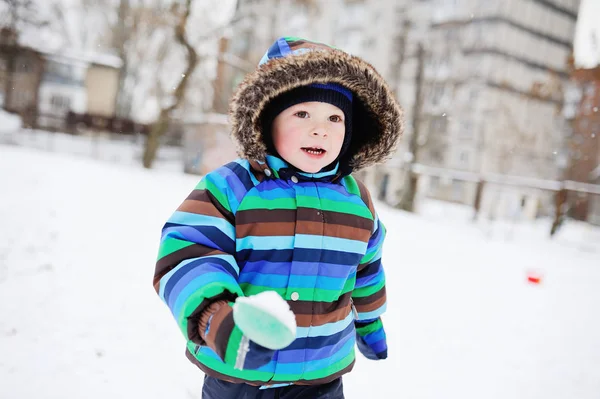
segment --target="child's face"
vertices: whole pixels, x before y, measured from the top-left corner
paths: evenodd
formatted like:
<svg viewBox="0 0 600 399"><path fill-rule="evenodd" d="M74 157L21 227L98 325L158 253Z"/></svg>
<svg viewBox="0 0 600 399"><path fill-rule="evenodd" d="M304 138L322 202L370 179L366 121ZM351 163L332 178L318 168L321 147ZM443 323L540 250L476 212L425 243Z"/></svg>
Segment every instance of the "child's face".
<svg viewBox="0 0 600 399"><path fill-rule="evenodd" d="M338 157L343 143L345 134L344 115L343 111L337 107L328 103L316 102L306 102L297 104L282 111L274 120L272 126L272 137L275 148L284 160L301 170L308 173L315 173L331 163Z"/></svg>

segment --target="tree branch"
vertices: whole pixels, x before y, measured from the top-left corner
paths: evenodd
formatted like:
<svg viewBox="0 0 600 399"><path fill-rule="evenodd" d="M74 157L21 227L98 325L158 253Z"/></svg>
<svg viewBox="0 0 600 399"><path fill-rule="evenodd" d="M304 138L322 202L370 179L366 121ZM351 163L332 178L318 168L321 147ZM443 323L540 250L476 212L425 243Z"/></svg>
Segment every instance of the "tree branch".
<svg viewBox="0 0 600 399"><path fill-rule="evenodd" d="M185 9L184 13L180 17L179 21L175 29L175 37L178 43L180 43L185 49L187 53L187 58L188 62L185 70L182 75L182 77L174 92L175 101L168 107L164 111L170 114L174 109L178 108L183 100L188 84L190 78L198 63L198 55L195 49L189 42L186 36L186 27L191 11L191 4L193 0L186 0Z"/></svg>

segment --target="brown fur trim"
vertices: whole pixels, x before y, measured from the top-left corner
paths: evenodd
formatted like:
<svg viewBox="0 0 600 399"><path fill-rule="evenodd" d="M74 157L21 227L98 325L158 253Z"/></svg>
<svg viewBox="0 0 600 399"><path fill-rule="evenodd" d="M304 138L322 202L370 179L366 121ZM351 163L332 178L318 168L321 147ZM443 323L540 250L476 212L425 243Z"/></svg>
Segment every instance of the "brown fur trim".
<svg viewBox="0 0 600 399"><path fill-rule="evenodd" d="M403 131L403 113L386 82L370 64L359 58L336 49L318 50L274 59L262 65L255 71L249 74L240 85L230 104L230 116L232 127L232 137L237 146L237 151L241 157L252 160L265 161L266 147L262 139L260 117L262 111L268 102L282 93L297 87L315 83L337 83L352 90L359 103L364 105L365 113L374 123L364 125L362 129L353 131L353 143L357 135L357 143L351 147L351 155L349 163L355 171L386 160L393 154ZM357 115L353 114L355 126Z"/></svg>

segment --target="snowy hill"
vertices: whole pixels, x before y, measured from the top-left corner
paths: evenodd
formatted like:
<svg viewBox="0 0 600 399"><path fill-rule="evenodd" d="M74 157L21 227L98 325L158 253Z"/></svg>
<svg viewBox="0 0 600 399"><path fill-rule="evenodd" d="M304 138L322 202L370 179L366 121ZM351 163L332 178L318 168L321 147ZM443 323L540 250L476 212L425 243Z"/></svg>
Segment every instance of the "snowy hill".
<svg viewBox="0 0 600 399"><path fill-rule="evenodd" d="M168 171L147 171L136 165L95 161L75 156L0 145L0 312L0 377L3 398L201 398L202 374L184 358L184 342L169 312L155 294L151 284L161 225L197 182L197 178ZM388 279L389 311L383 318L389 335L390 359L372 363L361 357L353 373L344 379L346 398L501 399L596 399L600 390L600 230L568 223L554 242L547 239L548 225L471 225L459 210L435 203L424 207L421 215L410 215L379 205L379 212L390 232L383 255ZM541 284L529 284L526 276L532 269L542 275Z"/></svg>

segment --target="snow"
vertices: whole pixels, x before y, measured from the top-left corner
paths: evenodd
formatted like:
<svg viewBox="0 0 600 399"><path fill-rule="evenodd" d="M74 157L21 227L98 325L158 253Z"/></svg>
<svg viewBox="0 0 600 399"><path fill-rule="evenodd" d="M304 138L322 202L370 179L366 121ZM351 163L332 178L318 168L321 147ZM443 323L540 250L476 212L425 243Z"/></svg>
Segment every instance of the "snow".
<svg viewBox="0 0 600 399"><path fill-rule="evenodd" d="M24 129L15 134L3 133L0 129L0 144L12 144L62 154L110 162L115 164L132 165L140 165L142 156L143 136L116 136L108 134L95 132L84 132L80 135L73 135L62 133L31 129ZM160 146L153 168L178 172L184 169L181 161L182 149L178 147L166 146Z"/></svg>
<svg viewBox="0 0 600 399"><path fill-rule="evenodd" d="M238 297L233 306L234 320L236 324L248 338L258 344L270 349L276 350L286 348L295 340L296 336L297 326L295 316L289 305L279 294L274 291L266 291L255 295L251 295L247 297ZM292 300L297 300L298 298L292 294ZM262 322L268 320L267 326Z"/></svg>
<svg viewBox="0 0 600 399"><path fill-rule="evenodd" d="M0 108L0 135L11 135L17 132L21 129L22 124L22 120L19 116L15 114L9 113L3 109Z"/></svg>
<svg viewBox="0 0 600 399"><path fill-rule="evenodd" d="M184 340L168 310L155 293L151 283L162 224L196 184L199 178L165 169L149 171L132 162L115 162L103 157L95 159L58 148L53 150L0 145L0 221L0 354L0 376L4 398L164 398L201 398L202 373L184 357ZM346 398L476 399L597 398L600 391L600 228L568 222L553 240L548 239L549 219L531 223L469 222L470 212L467 208L430 201L420 206L418 215L407 214L377 203L378 211L389 231L383 254L388 282L389 307L384 319L389 341L389 359L377 363L359 357L354 371L344 379ZM527 277L532 271L543 276L539 284L529 283Z"/></svg>
<svg viewBox="0 0 600 399"><path fill-rule="evenodd" d="M80 64L88 67L90 64L103 66L111 68L118 69L122 67L123 61L117 55L107 52L94 51L90 50L82 51L78 51L71 49L64 49L53 51L49 51L47 47L40 44L36 46L31 46L51 59L66 61L69 61L74 64Z"/></svg>

